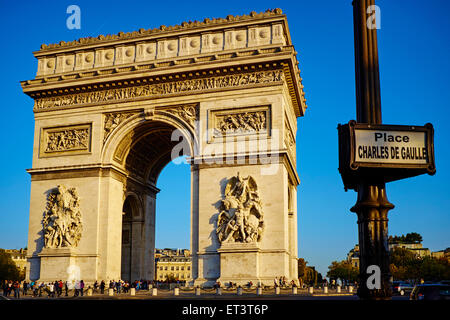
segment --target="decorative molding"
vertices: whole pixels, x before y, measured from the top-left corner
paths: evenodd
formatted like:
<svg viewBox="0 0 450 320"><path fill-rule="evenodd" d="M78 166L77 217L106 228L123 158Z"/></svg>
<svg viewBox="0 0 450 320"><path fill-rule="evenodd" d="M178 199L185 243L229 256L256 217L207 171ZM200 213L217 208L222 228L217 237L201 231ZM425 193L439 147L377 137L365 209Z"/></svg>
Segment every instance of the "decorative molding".
<svg viewBox="0 0 450 320"><path fill-rule="evenodd" d="M76 188L68 188L62 185L59 185L48 194L47 201L46 210L42 221L44 238L44 248L51 248L77 247L80 240L83 228L81 218L81 214L79 206L80 202Z"/></svg>
<svg viewBox="0 0 450 320"><path fill-rule="evenodd" d="M195 128L195 121L198 120L199 114L199 109L198 111L199 106L198 103L194 103L196 104L191 104L181 105L164 109L163 110L173 114L186 122L193 128Z"/></svg>
<svg viewBox="0 0 450 320"><path fill-rule="evenodd" d="M291 128L287 121L285 121L285 132L284 137L286 145L288 148L288 149L292 151L295 145L295 138Z"/></svg>
<svg viewBox="0 0 450 320"><path fill-rule="evenodd" d="M91 148L91 132L92 124L82 124L78 125L53 128L43 128L41 134L40 147L40 151L39 153L40 157L61 156L61 155L76 154L89 153Z"/></svg>
<svg viewBox="0 0 450 320"><path fill-rule="evenodd" d="M84 104L95 104L114 101L122 101L133 100L137 98L183 93L184 92L203 92L213 89L220 89L230 87L248 86L257 84L280 83L284 80L284 74L282 70L267 70L203 78L164 82L159 83L125 87L95 91L85 92L35 99L35 111L55 108L68 107Z"/></svg>

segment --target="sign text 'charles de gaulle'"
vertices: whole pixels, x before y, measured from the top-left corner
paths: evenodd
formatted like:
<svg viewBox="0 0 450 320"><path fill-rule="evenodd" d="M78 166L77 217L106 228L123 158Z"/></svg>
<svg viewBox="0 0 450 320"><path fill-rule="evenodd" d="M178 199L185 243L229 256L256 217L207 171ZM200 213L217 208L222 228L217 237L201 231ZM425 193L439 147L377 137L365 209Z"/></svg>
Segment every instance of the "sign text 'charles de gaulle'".
<svg viewBox="0 0 450 320"><path fill-rule="evenodd" d="M372 125L350 121L347 125L338 125L339 137L339 169L346 189L355 189L357 183L362 181L369 182L388 182L414 176L425 173L434 174L436 170L434 160L434 132L433 127L430 123L423 126L377 125Z"/></svg>

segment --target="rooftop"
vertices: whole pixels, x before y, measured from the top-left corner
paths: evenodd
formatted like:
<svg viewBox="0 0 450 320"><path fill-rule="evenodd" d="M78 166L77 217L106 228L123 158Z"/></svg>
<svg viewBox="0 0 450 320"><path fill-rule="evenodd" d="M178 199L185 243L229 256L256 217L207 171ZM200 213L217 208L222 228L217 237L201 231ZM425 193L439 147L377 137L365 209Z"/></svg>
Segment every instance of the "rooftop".
<svg viewBox="0 0 450 320"><path fill-rule="evenodd" d="M58 43L41 45L40 51L49 51L53 49L56 49L72 47L78 47L93 44L102 44L118 40L124 40L144 38L155 35L160 36L176 31L194 30L197 31L203 28L210 28L213 26L221 26L232 23L239 22L247 22L251 20L257 20L275 16L281 16L283 11L279 8L274 9L269 9L264 12L258 13L253 11L246 15L229 15L225 18L206 18L202 21L193 21L183 22L179 25L169 26L161 25L159 28L147 29L142 28L137 31L129 32L120 32L117 34L109 35L100 35L96 37L86 37L76 40L67 42L61 41Z"/></svg>

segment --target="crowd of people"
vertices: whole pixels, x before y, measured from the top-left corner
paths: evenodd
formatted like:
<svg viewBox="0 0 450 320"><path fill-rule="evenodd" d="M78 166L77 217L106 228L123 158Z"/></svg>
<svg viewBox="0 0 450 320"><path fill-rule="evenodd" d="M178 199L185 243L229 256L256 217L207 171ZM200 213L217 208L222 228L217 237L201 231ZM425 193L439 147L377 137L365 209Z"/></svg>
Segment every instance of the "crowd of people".
<svg viewBox="0 0 450 320"><path fill-rule="evenodd" d="M57 280L53 282L21 281L4 280L1 284L1 288L3 291L3 296L19 299L24 296L35 297L45 297L52 298L64 296L66 297L73 296L73 297L84 296L86 289L92 289L93 294L94 293L106 294L107 289L113 289L114 293L120 294L129 292L130 288L135 288L136 291L141 290L148 290L151 285L159 285L155 281L138 280L131 282L120 280L110 280L108 284L104 280L100 281L95 281L94 285L86 287L84 280L74 281L67 281Z"/></svg>

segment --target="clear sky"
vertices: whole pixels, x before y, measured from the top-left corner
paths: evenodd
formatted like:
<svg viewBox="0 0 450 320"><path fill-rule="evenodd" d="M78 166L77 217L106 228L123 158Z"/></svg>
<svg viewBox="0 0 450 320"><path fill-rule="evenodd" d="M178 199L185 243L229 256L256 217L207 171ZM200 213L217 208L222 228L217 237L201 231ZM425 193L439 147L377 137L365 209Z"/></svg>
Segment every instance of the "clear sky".
<svg viewBox="0 0 450 320"><path fill-rule="evenodd" d="M287 15L292 41L298 54L308 107L305 117L298 119L297 150L297 167L301 182L298 191L298 228L299 256L304 258L324 275L332 260L343 260L348 252L358 241L356 215L349 210L356 202L356 192L345 192L338 171L337 125L356 118L355 98L353 28L351 0L295 1L150 1L0 1L0 29L3 35L0 55L1 71L0 76L2 123L0 128L2 177L0 187L0 248L21 248L27 245L30 184L30 176L24 170L31 167L32 159L34 122L32 99L22 93L19 81L34 78L38 61L31 55L41 44L75 40L81 37L113 34L157 27L161 25L175 25L185 21L245 14L278 7ZM450 180L449 79L450 70L449 47L450 20L448 16L450 2L446 0L379 0L375 2L381 8L381 28L378 32L383 124L423 125L430 121L435 127L435 151L437 171L435 176L426 175L387 184L388 199L397 207L389 213L389 233L396 235L417 232L424 237L424 246L436 251L450 247L450 199L448 185ZM158 196L156 234L158 247L189 247L190 170L187 165L175 165L171 163L163 171L158 182L161 192ZM70 30L66 28L67 6L77 4L81 10L81 30Z"/></svg>

